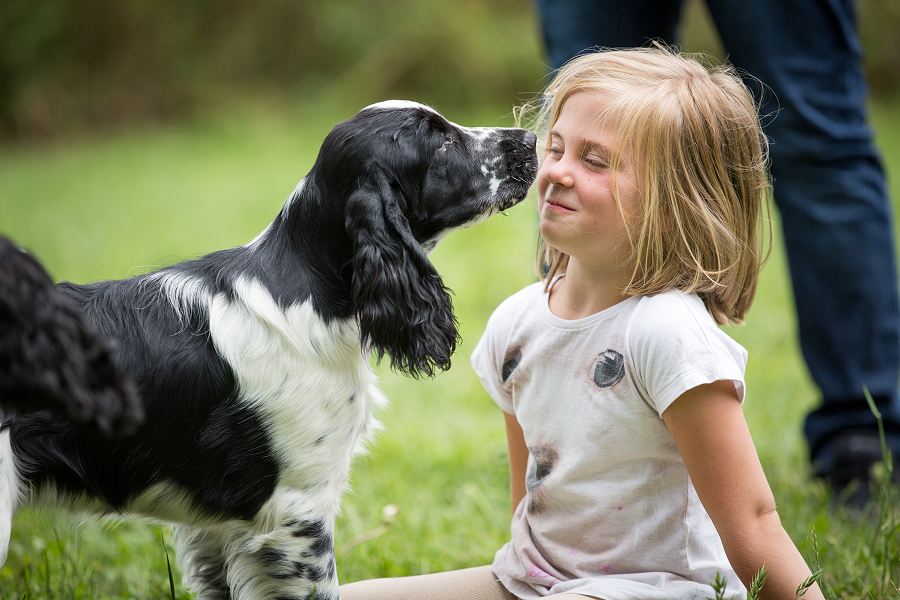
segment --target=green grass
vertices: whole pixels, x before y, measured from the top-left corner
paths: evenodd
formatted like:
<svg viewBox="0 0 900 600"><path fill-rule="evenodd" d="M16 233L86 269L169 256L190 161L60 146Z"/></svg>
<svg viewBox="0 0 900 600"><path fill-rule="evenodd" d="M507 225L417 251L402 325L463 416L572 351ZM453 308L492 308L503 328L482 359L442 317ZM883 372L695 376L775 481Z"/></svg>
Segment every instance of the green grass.
<svg viewBox="0 0 900 600"><path fill-rule="evenodd" d="M258 112L171 129L136 131L101 140L72 142L50 147L0 149L0 230L36 253L56 278L81 282L125 277L185 258L247 242L266 226L312 163L321 138L334 123L349 116L335 109L293 114ZM338 568L342 581L428 572L486 564L507 537L510 511L503 418L468 366L468 358L492 310L504 298L534 280L531 265L537 215L529 202L470 230L454 233L434 252L433 261L451 287L464 338L451 370L433 380L415 381L392 374L384 365L377 368L392 405L379 415L386 427L368 455L357 461L337 528ZM776 238L772 258L764 271L758 298L745 326L728 331L749 350L747 417L785 526L795 543L823 570L822 579L831 598L900 597L891 585L900 583L896 513L871 521L832 511L826 489L810 478L805 446L800 433L802 418L817 400L798 350L792 302L780 238ZM81 521L54 512L26 511L16 517L8 561L0 570L0 599L170 598L167 559L159 526L133 521L115 526ZM900 173L900 102L876 105L874 119L890 172ZM479 115L447 115L468 125L511 124L507 107L487 108ZM381 528L383 507L393 504L399 509L389 528ZM353 539L372 531L383 535L348 548ZM175 572L176 598L188 598ZM900 190L894 181L894 198L900 198Z"/></svg>

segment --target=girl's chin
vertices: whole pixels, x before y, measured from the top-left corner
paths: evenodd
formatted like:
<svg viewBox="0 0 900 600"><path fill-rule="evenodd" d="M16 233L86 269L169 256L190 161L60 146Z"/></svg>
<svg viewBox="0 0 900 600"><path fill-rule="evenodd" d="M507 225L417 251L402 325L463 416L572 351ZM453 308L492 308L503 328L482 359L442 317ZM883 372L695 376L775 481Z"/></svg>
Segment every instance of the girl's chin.
<svg viewBox="0 0 900 600"><path fill-rule="evenodd" d="M542 240L548 245L561 252L565 252L566 243L566 238L553 223L549 223L542 218L539 230ZM573 232L571 228L568 228L568 232L571 236Z"/></svg>

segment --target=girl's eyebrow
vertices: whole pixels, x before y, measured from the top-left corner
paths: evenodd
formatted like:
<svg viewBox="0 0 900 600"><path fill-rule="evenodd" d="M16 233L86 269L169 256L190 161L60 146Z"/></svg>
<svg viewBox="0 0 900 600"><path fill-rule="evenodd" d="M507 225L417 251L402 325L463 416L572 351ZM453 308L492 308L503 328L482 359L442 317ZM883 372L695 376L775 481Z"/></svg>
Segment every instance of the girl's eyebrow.
<svg viewBox="0 0 900 600"><path fill-rule="evenodd" d="M598 142L585 139L582 139L582 154L586 155L587 154L594 153L604 157L608 157L612 154L611 150L608 146Z"/></svg>
<svg viewBox="0 0 900 600"><path fill-rule="evenodd" d="M608 145L596 140L592 140L583 137L579 137L580 147L580 155L583 157L593 154L605 162L609 163L614 155L613 149ZM561 140L563 136L559 134L557 130L551 129L548 133L548 143L555 138ZM624 156L619 155L619 160L624 162Z"/></svg>
<svg viewBox="0 0 900 600"><path fill-rule="evenodd" d="M592 152L604 156L610 156L612 153L611 149L606 145L598 141L590 140L586 138L579 138L583 156ZM548 139L557 138L563 138L555 129L550 129Z"/></svg>

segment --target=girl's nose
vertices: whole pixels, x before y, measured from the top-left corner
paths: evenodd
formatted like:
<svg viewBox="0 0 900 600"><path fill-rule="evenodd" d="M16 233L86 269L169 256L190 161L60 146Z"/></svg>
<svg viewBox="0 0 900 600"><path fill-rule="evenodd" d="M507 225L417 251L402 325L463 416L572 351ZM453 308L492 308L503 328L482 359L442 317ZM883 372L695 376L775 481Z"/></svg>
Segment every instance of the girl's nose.
<svg viewBox="0 0 900 600"><path fill-rule="evenodd" d="M549 183L553 185L557 185L569 188L574 185L574 179L572 161L565 155L557 161L549 166L546 172L546 176Z"/></svg>

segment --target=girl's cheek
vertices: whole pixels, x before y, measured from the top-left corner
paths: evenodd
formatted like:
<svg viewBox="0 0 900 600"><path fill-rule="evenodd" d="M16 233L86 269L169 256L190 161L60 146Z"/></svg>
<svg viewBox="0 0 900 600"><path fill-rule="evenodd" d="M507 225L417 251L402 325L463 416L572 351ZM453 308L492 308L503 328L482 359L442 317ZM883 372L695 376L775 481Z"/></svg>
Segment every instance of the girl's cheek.
<svg viewBox="0 0 900 600"><path fill-rule="evenodd" d="M549 186L549 182L547 174L546 161L541 165L536 178L536 187L538 194L539 207L541 205L545 197L546 192Z"/></svg>
<svg viewBox="0 0 900 600"><path fill-rule="evenodd" d="M539 210L542 208L545 201L545 195L547 188L547 184L546 179L541 179L539 178L536 184L537 196L537 206Z"/></svg>

